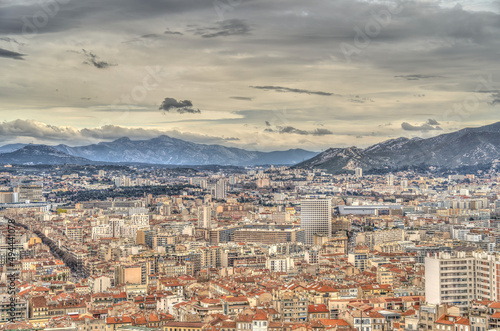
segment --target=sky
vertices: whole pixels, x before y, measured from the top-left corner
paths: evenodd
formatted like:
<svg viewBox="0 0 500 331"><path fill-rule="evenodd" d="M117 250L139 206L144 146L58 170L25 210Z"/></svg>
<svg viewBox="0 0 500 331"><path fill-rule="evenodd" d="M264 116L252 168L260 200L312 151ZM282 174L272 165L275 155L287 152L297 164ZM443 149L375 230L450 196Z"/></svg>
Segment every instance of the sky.
<svg viewBox="0 0 500 331"><path fill-rule="evenodd" d="M433 0L363 0L0 0L0 145L21 142L82 145L126 137L136 140L166 135L199 143L214 144L264 151L297 148L319 151L332 147L367 146L396 137L427 137L500 121L500 0L469 1Z"/></svg>

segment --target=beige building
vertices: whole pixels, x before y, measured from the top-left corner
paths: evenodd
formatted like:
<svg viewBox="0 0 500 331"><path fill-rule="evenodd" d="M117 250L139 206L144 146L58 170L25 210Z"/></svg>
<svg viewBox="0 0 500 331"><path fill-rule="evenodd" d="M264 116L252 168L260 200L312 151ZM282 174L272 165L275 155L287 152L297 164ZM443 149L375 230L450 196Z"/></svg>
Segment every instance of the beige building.
<svg viewBox="0 0 500 331"><path fill-rule="evenodd" d="M135 265L119 265L115 267L115 285L130 284L142 284L143 276L142 278L143 269L141 265L133 264Z"/></svg>

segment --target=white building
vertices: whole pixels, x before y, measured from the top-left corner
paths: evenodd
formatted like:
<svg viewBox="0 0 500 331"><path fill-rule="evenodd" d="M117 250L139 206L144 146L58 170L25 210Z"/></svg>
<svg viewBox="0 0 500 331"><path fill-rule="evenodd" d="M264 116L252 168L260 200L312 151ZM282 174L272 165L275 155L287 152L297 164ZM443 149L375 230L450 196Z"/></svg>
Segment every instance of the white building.
<svg viewBox="0 0 500 331"><path fill-rule="evenodd" d="M204 207L199 207L198 212L198 226L206 229L210 228L211 224L211 208L208 206L202 206Z"/></svg>
<svg viewBox="0 0 500 331"><path fill-rule="evenodd" d="M428 303L433 304L446 304L458 306L462 309L466 309L471 300L485 300L498 301L500 298L500 288L497 280L500 279L500 259L493 254L475 252L471 255L467 255L463 252L458 252L452 255L448 253L441 253L439 257L427 257L425 260L425 295Z"/></svg>
<svg viewBox="0 0 500 331"><path fill-rule="evenodd" d="M269 257L266 261L266 268L270 270L272 272L288 272L289 270L294 268L294 259L289 256L280 256L278 257Z"/></svg>
<svg viewBox="0 0 500 331"><path fill-rule="evenodd" d="M314 234L323 234L329 236L330 238L332 231L331 215L332 211L330 199L305 199L301 201L301 226L305 231L305 244L311 245L314 244Z"/></svg>
<svg viewBox="0 0 500 331"><path fill-rule="evenodd" d="M227 195L227 184L226 179L219 179L216 184L215 187L215 198L218 199L225 199Z"/></svg>

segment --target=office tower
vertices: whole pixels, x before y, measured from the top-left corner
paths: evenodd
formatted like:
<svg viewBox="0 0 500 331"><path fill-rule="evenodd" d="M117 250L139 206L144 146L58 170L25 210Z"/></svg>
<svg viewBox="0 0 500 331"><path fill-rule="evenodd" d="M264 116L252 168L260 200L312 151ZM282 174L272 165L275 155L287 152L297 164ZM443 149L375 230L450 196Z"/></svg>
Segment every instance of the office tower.
<svg viewBox="0 0 500 331"><path fill-rule="evenodd" d="M355 175L356 177L361 178L363 176L363 172L362 168L358 167L356 168L355 169Z"/></svg>
<svg viewBox="0 0 500 331"><path fill-rule="evenodd" d="M331 199L305 199L301 201L301 226L305 231L305 244L314 245L314 234L323 234L329 236L330 238L332 230L331 215Z"/></svg>
<svg viewBox="0 0 500 331"><path fill-rule="evenodd" d="M227 194L227 184L225 179L219 179L216 184L215 189L215 198L218 199L225 199Z"/></svg>

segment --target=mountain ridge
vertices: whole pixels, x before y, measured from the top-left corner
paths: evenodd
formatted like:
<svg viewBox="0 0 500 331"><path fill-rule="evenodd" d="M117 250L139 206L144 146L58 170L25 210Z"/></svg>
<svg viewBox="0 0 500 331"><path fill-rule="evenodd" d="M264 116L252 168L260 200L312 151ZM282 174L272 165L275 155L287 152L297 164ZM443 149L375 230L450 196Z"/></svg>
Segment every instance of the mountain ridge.
<svg viewBox="0 0 500 331"><path fill-rule="evenodd" d="M94 162L105 163L133 163L175 165L210 165L214 164L223 165L246 166L270 164L279 165L291 165L308 159L318 153L299 149L292 149L284 151L261 152L257 151L249 151L244 149L213 144L199 144L163 135L147 140L132 140L126 136L113 141L73 147L63 144L54 146L26 144L11 144L0 147L0 157L0 162L7 163L17 162L21 159L25 160L28 152L34 152L33 149L24 150L23 158L15 154L8 154L21 150L27 146L46 146L72 157L87 159L89 164ZM45 158L49 162L55 162L54 155L51 157L46 154ZM65 164L66 156L60 155L60 162ZM75 160L75 162L83 162L83 160ZM8 162L10 156L13 162ZM37 160L30 161L39 164Z"/></svg>
<svg viewBox="0 0 500 331"><path fill-rule="evenodd" d="M366 171L379 170L395 170L407 167L421 166L428 167L439 167L445 169L455 169L466 166L474 166L491 164L500 158L500 121L485 126L473 128L466 128L453 132L443 134L429 138L407 138L401 137L388 140L375 144L364 149L353 147L329 149L308 160L295 165L294 167L307 169L320 168L334 174L348 173L359 167Z"/></svg>

